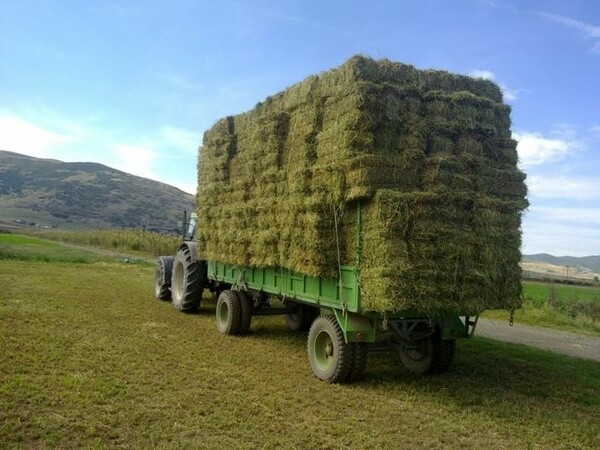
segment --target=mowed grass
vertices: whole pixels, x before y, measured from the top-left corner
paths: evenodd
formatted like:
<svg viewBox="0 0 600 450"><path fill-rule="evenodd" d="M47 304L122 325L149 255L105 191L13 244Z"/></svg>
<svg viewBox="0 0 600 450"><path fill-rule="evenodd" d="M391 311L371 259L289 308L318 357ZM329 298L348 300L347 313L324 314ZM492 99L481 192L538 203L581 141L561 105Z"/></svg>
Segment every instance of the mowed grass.
<svg viewBox="0 0 600 450"><path fill-rule="evenodd" d="M283 448L287 449L354 448L600 448L600 364L479 338L460 342L455 363L449 374L418 379L402 369L391 353L371 354L365 380L344 386L322 383L312 376L306 357L305 334L287 331L282 317L254 317L250 336L232 337L217 334L214 321L214 303L205 300L199 314L187 315L176 312L170 304L154 300L152 289L153 268L109 263L71 264L0 260L0 447L13 448Z"/></svg>
<svg viewBox="0 0 600 450"><path fill-rule="evenodd" d="M514 320L520 323L586 334L600 337L600 286L584 286L532 281L523 281L523 307L515 311ZM504 320L508 320L508 311L486 311L482 317Z"/></svg>

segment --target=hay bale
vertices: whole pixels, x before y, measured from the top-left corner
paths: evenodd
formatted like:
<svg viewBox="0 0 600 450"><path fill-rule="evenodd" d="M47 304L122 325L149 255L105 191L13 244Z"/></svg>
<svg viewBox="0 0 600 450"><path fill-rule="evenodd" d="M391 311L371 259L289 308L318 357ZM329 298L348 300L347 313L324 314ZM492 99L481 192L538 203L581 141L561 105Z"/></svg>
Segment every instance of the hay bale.
<svg viewBox="0 0 600 450"><path fill-rule="evenodd" d="M499 305L510 307L518 305L520 294L520 282L518 264L520 260L520 237L519 228L522 202L495 199L463 191L440 189L433 191L402 192L391 190L379 190L374 198L365 208L363 216L365 225L363 234L364 256L361 268L362 298L365 309L380 311L416 310L434 313L444 310L474 314Z"/></svg>
<svg viewBox="0 0 600 450"><path fill-rule="evenodd" d="M412 309L435 314L443 311L478 312L484 309L516 306L520 297L520 216L527 204L524 176L517 168L516 142L511 139L509 106L503 104L501 90L493 83L438 71L421 71L407 65L355 56L336 69L310 78L266 99L249 112L220 120L205 134L199 157L199 248L206 258L241 266L282 267L310 275L336 277L338 264L359 265L363 309L382 312ZM364 210L362 260L357 260L355 228L356 207L359 200Z"/></svg>

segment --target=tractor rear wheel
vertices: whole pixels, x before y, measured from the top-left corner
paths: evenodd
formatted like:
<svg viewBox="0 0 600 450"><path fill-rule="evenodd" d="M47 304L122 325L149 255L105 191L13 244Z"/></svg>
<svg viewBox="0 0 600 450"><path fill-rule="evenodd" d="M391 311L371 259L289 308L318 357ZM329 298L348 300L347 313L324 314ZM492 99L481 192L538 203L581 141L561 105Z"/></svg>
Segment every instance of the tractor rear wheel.
<svg viewBox="0 0 600 450"><path fill-rule="evenodd" d="M200 303L203 289L206 282L207 273L206 264L201 261L193 261L190 250L184 247L179 250L176 255L173 264L171 283L171 291L172 303L177 310L184 312L192 312L196 311Z"/></svg>
<svg viewBox="0 0 600 450"><path fill-rule="evenodd" d="M155 273L154 282L155 296L157 299L166 301L171 299L171 282L172 270L174 258L170 256L162 256L158 258Z"/></svg>

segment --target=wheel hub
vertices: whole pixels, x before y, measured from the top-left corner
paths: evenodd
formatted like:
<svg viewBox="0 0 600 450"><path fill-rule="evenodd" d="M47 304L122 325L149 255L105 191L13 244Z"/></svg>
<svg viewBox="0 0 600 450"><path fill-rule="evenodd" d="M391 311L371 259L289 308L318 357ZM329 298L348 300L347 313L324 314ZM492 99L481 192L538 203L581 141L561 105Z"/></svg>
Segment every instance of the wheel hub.
<svg viewBox="0 0 600 450"><path fill-rule="evenodd" d="M331 338L327 332L324 331L320 332L315 340L314 347L315 359L317 363L320 367L324 369L330 366L334 357L334 345Z"/></svg>

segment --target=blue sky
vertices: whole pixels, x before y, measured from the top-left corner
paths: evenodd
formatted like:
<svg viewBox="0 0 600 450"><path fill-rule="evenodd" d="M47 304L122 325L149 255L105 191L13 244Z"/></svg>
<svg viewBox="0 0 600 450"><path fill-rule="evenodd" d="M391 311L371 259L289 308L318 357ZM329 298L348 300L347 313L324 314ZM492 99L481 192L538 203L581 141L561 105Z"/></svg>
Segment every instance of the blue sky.
<svg viewBox="0 0 600 450"><path fill-rule="evenodd" d="M542 1L525 0L313 1L225 1L158 0L134 1L7 0L0 5L0 149L67 161L93 161L172 184L195 193L197 151L203 132L220 117L248 110L261 100L314 73L337 66L356 52L411 64L419 68L434 68L492 79L503 87L506 101L513 106L513 133L519 143L520 165L528 175L531 205L523 223L525 253L547 252L557 255L600 255L600 2L596 0Z"/></svg>

